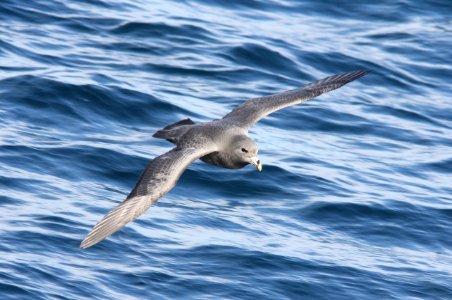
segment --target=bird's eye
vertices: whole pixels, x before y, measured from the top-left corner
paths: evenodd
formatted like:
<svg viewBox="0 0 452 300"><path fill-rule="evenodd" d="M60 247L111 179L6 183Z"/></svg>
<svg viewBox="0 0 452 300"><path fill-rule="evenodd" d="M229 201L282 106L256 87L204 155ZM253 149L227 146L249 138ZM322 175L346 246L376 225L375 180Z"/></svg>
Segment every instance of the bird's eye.
<svg viewBox="0 0 452 300"><path fill-rule="evenodd" d="M244 148L242 148L241 151L245 153L249 153L247 152L249 151Z"/></svg>

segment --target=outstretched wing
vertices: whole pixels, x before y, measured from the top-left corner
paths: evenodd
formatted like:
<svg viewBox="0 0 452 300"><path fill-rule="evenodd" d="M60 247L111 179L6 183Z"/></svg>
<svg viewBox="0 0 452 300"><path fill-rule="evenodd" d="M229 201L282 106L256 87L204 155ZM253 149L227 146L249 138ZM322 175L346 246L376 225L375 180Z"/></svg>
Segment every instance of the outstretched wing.
<svg viewBox="0 0 452 300"><path fill-rule="evenodd" d="M233 110L224 117L223 121L235 126L242 127L248 129L255 123L269 114L273 112L291 105L298 104L327 92L334 90L369 73L365 70L357 70L357 71L331 76L311 83L298 89L288 91L278 94L251 99L247 101Z"/></svg>
<svg viewBox="0 0 452 300"><path fill-rule="evenodd" d="M203 145L202 147L196 148L174 148L170 151L152 160L145 169L135 187L125 200L101 219L94 227L85 239L81 242L81 248L87 248L99 242L120 229L125 225L137 218L142 214L161 197L173 188L181 175L190 164L195 160L216 150L213 146Z"/></svg>

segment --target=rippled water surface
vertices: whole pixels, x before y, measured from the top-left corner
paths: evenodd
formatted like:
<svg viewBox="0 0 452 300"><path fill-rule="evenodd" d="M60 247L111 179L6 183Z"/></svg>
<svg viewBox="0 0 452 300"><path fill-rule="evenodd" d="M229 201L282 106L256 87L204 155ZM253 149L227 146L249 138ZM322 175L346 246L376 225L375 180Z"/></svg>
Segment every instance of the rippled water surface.
<svg viewBox="0 0 452 300"><path fill-rule="evenodd" d="M0 5L0 299L436 299L452 299L452 20L451 1L380 1L378 5L365 1L349 3L340 1L252 1L39 0L1 0ZM292 89L319 78L362 68L371 69L371 74L340 89L300 105L276 112L256 125L250 134L260 146L260 160L265 164L262 174L249 166L240 170L225 170L197 161L186 171L175 188L135 222L103 242L84 251L78 245L94 224L129 193L148 160L172 148L168 142L150 137L159 128L187 117L199 122L219 118L246 99Z"/></svg>

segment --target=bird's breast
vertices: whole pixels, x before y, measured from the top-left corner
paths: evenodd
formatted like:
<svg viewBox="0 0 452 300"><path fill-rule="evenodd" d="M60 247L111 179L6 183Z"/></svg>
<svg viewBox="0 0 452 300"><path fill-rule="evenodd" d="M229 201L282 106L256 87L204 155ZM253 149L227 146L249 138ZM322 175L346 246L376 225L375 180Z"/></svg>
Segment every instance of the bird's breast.
<svg viewBox="0 0 452 300"><path fill-rule="evenodd" d="M200 158L203 162L221 167L223 168L236 169L242 168L247 165L247 163L232 161L225 153L221 152L214 152Z"/></svg>

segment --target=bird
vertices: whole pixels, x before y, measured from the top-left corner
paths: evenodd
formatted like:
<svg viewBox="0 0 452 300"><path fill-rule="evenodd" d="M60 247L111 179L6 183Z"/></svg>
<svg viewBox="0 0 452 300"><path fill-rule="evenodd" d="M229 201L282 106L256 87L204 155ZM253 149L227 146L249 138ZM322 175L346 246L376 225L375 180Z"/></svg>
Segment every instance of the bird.
<svg viewBox="0 0 452 300"><path fill-rule="evenodd" d="M296 89L277 94L250 99L237 107L220 119L214 120L209 122L197 123L188 118L167 126L154 133L153 137L166 140L175 145L171 150L151 160L144 170L135 186L126 199L104 216L93 228L79 246L85 249L100 242L140 216L160 198L173 188L182 174L191 163L198 159L208 164L230 169L239 169L251 164L262 172L262 164L258 157L258 146L248 135L249 129L257 122L271 113L286 107L301 103L307 100L339 88L346 84L369 74L367 70L362 69L335 75L318 80Z"/></svg>

